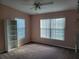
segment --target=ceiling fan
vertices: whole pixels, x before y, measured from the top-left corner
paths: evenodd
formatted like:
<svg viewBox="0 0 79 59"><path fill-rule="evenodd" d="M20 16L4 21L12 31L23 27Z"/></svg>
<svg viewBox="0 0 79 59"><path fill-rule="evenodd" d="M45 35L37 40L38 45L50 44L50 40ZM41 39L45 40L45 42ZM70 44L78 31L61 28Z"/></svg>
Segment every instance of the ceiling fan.
<svg viewBox="0 0 79 59"><path fill-rule="evenodd" d="M38 1L36 1L33 3L33 7L30 9L35 9L36 10L41 9L41 6L45 5L49 5L54 3L52 2L42 3Z"/></svg>

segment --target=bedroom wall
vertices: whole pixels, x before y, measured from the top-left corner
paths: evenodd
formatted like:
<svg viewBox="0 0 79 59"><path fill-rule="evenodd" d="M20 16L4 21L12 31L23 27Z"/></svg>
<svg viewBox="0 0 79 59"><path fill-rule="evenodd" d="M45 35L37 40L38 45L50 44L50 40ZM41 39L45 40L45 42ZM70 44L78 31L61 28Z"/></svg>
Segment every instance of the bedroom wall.
<svg viewBox="0 0 79 59"><path fill-rule="evenodd" d="M26 34L25 40L24 38L21 42L21 46L22 45L30 41L30 16L22 12L16 10L12 8L10 8L4 5L0 4L0 23L2 19L3 20L5 20L3 21L14 19L16 17L23 17L25 19L26 23L26 31L28 31L24 33ZM5 47L5 38L4 40L5 36L4 34L2 36L0 35L0 49L4 49ZM1 32L1 30L5 29L3 27L3 23L1 26L0 24L0 34L1 34L5 32Z"/></svg>
<svg viewBox="0 0 79 59"><path fill-rule="evenodd" d="M70 10L68 11L56 12L52 13L40 14L32 16L31 17L32 21L31 22L31 28L32 26L31 30L32 28L31 34L31 38L33 42L37 42L46 44L58 46L66 48L74 49L75 48L76 34L76 11L74 10ZM43 19L50 18L59 18L60 17L65 17L66 19L66 23L65 27L66 25L65 34L65 40L64 41L52 40L40 38L40 19L45 18Z"/></svg>

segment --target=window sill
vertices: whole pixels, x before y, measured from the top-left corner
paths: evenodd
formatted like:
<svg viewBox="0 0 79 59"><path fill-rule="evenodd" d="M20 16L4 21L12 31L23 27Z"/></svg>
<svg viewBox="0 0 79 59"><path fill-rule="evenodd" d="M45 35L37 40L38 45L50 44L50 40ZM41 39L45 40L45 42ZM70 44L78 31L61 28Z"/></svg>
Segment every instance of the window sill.
<svg viewBox="0 0 79 59"><path fill-rule="evenodd" d="M56 39L52 39L46 38L39 38L41 39L48 40L59 41L65 41L63 40L59 39L61 40Z"/></svg>

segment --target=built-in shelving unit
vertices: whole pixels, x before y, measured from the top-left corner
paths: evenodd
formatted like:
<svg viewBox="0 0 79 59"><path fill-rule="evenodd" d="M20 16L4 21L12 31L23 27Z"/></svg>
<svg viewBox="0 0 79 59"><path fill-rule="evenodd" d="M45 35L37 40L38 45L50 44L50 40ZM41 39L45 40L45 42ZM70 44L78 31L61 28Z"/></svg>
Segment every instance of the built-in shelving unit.
<svg viewBox="0 0 79 59"><path fill-rule="evenodd" d="M8 41L7 39L8 43L8 50L10 50L18 47L17 42L17 21L15 20L11 20L7 21L7 37Z"/></svg>

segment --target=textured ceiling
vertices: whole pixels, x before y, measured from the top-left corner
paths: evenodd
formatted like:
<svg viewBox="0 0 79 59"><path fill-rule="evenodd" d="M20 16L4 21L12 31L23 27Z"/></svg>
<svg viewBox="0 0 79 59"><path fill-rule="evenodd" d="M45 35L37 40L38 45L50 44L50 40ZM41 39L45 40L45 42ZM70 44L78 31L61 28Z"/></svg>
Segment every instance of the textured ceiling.
<svg viewBox="0 0 79 59"><path fill-rule="evenodd" d="M77 0L4 0L0 0L0 4L1 3L8 6L12 8L14 8L20 11L30 14L39 14L43 13L54 12L67 10L76 9L77 5ZM42 3L52 2L53 1L54 3L55 4L45 5L41 6L41 9L36 11L37 10L32 9L34 1L40 1Z"/></svg>

